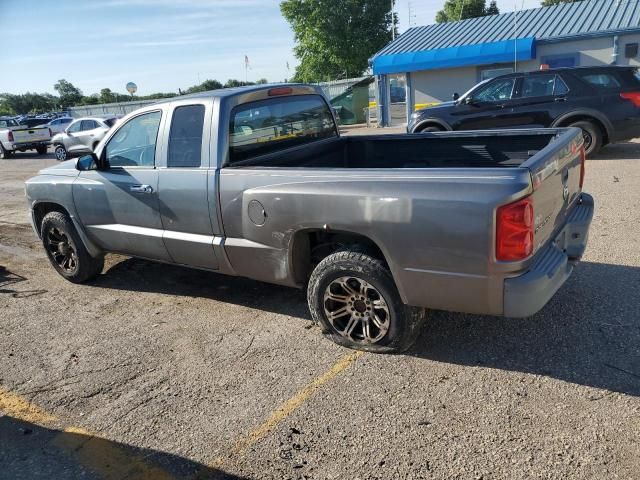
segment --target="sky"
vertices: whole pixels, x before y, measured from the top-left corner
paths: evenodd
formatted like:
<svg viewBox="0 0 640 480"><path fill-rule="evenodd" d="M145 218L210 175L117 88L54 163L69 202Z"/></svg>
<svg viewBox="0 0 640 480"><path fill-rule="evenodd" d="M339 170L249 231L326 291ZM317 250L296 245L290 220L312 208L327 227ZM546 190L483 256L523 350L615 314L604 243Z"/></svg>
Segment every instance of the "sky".
<svg viewBox="0 0 640 480"><path fill-rule="evenodd" d="M297 62L293 54L294 39L291 29L279 10L279 0L0 0L0 36L3 48L0 57L0 92L23 93L30 91L55 93L53 86L58 79L64 78L80 88L86 96L105 88L124 93L126 83L133 80L138 86L138 94L143 95L158 92L176 92L211 78L224 82L231 78L245 80L245 54L249 59L248 81L264 78L276 83L292 76ZM401 33L409 27L409 5L412 13L411 26L433 24L435 15L445 0L397 0L396 9ZM539 7L539 0L515 0L519 9ZM497 0L501 12L513 11L515 3L510 0Z"/></svg>

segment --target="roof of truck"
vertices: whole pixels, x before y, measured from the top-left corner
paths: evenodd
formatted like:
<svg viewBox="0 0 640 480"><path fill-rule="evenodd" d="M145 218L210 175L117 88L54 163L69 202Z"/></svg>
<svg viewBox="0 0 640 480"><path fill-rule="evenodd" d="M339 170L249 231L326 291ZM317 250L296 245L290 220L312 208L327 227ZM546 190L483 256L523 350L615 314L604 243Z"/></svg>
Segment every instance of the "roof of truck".
<svg viewBox="0 0 640 480"><path fill-rule="evenodd" d="M168 103L173 101L194 98L230 97L235 95L242 94L268 89L280 87L314 87L310 85L301 83L272 83L270 84L262 84L212 90L173 97L159 100L156 104Z"/></svg>

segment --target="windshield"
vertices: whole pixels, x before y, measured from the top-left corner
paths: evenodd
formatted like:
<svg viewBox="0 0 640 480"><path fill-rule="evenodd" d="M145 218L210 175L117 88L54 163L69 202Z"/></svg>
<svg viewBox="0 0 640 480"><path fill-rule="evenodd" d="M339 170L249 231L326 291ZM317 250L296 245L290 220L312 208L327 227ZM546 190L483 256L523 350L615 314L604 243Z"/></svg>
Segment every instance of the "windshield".
<svg viewBox="0 0 640 480"><path fill-rule="evenodd" d="M493 79L494 78L488 78L490 79L486 79L475 85L459 97L459 100L462 100L474 91L489 82L489 81Z"/></svg>

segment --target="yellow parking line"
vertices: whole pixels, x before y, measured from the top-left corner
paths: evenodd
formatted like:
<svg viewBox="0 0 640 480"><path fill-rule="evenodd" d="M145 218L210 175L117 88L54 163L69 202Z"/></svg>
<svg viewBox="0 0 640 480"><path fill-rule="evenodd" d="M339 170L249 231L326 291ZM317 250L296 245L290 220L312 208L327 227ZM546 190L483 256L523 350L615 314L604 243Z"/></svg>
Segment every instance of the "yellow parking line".
<svg viewBox="0 0 640 480"><path fill-rule="evenodd" d="M343 371L364 354L364 352L359 351L345 355L329 370L315 379L309 384L280 406L268 417L266 421L248 433L248 435L237 442L231 449L226 456L217 458L212 464L213 467L219 467L230 458L243 453L273 429L307 400L322 386L334 378Z"/></svg>
<svg viewBox="0 0 640 480"><path fill-rule="evenodd" d="M152 479L157 480L174 480L173 476L161 469L148 464L144 460L140 455L131 454L111 441L94 435L82 428L74 427L67 427L54 437L51 443L69 453L77 462L96 473L106 480L113 480L125 478L132 480ZM29 402L21 396L0 387L0 412L16 419L43 427L55 427L61 423L59 419Z"/></svg>

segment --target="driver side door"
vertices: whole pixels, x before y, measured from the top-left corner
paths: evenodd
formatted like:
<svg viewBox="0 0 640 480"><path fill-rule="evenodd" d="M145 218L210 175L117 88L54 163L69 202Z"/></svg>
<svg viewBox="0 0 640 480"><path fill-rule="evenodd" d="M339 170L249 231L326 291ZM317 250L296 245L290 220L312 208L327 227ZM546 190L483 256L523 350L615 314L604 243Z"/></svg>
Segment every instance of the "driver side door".
<svg viewBox="0 0 640 480"><path fill-rule="evenodd" d="M511 100L515 90L516 78L512 77L498 78L488 83L477 91L472 93L473 103L459 103L451 114L454 119L452 126L454 130L490 129L495 128L505 127L505 121L509 116L512 110Z"/></svg>
<svg viewBox="0 0 640 480"><path fill-rule="evenodd" d="M81 172L73 185L73 193L76 210L90 238L106 251L115 252L162 261L171 261L161 236L163 232L158 205L158 172L155 159L160 157L162 148L157 141L163 118L163 111L159 109L141 113L131 118L116 131L98 154L104 159L105 169Z"/></svg>

